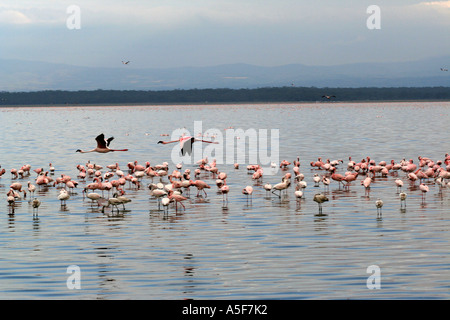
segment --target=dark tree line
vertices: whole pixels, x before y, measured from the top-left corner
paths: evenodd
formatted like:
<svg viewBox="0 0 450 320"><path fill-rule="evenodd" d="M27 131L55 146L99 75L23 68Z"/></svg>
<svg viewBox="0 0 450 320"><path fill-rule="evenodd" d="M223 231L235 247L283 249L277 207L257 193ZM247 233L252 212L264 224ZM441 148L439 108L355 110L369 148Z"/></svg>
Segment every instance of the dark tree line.
<svg viewBox="0 0 450 320"><path fill-rule="evenodd" d="M108 90L74 91L51 90L32 92L0 92L0 105L72 105L80 104L84 105L95 104L164 104L187 103L234 103L283 102L334 101L382 101L391 100L395 101L416 100L450 100L450 87L423 87L369 88L327 88L305 87L268 87L253 89L199 89L148 91L142 90ZM329 99L323 97L324 95L335 96Z"/></svg>

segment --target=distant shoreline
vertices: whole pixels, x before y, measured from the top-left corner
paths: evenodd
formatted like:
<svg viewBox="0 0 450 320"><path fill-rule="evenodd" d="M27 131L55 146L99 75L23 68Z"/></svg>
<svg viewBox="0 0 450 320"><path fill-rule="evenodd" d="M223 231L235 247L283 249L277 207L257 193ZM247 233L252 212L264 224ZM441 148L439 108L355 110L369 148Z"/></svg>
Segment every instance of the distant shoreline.
<svg viewBox="0 0 450 320"><path fill-rule="evenodd" d="M110 103L88 104L40 104L18 105L0 105L0 108L48 108L53 107L57 108L70 107L70 108L77 107L132 107L139 106L143 107L162 106L215 106L213 105L222 106L249 105L272 105L276 104L291 105L321 104L325 105L332 104L330 105L336 104L340 105L354 103L364 104L369 103L415 103L422 102L426 103L445 102L450 102L450 99L446 100L364 100L334 101L330 102L324 101L302 101L294 102L290 101L270 102L223 102L217 103L213 102L193 103L149 103Z"/></svg>
<svg viewBox="0 0 450 320"><path fill-rule="evenodd" d="M155 91L147 90L105 90L101 89L95 90L71 91L52 90L24 92L10 92L0 91L0 107L30 106L93 106L148 105L212 105L251 104L274 104L281 103L285 104L326 103L362 103L387 102L450 101L450 87L387 87L337 88L297 87L266 87L268 88L245 89L186 89Z"/></svg>

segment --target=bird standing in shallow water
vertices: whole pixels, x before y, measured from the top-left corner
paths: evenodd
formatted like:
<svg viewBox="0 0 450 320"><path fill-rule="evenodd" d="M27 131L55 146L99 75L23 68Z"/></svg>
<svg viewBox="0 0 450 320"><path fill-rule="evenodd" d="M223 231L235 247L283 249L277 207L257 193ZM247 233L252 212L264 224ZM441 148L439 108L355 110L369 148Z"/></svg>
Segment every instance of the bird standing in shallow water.
<svg viewBox="0 0 450 320"><path fill-rule="evenodd" d="M317 204L318 202L319 208L319 215L322 215L322 203L328 201L329 201L328 197L321 193L317 193L319 194L315 194L313 199Z"/></svg>
<svg viewBox="0 0 450 320"><path fill-rule="evenodd" d="M68 193L66 189L61 189L60 194L58 196L58 200L62 201L61 202L61 206L63 207L64 206L65 208L66 204L66 199L67 201L70 197L70 194Z"/></svg>
<svg viewBox="0 0 450 320"><path fill-rule="evenodd" d="M405 192L401 192L399 195L399 196L401 203L401 208L403 208L403 203L405 208L406 208L406 202L407 194Z"/></svg>
<svg viewBox="0 0 450 320"><path fill-rule="evenodd" d="M429 187L423 183L422 182L419 186L419 188L422 192L422 203L425 200L426 194L429 190Z"/></svg>
<svg viewBox="0 0 450 320"><path fill-rule="evenodd" d="M38 209L41 204L41 201L39 199L35 198L34 198L31 203L33 208L33 214L34 216L36 210L36 216L37 214Z"/></svg>
<svg viewBox="0 0 450 320"><path fill-rule="evenodd" d="M377 210L377 216L381 216L381 211L384 203L383 202L380 198L378 198L375 203Z"/></svg>

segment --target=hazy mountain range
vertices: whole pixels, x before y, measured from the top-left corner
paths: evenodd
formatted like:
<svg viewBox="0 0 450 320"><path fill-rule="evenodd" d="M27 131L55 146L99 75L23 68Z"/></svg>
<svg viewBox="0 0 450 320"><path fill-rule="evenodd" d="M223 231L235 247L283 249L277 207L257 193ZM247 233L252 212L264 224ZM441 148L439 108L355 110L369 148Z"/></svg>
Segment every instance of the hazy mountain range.
<svg viewBox="0 0 450 320"><path fill-rule="evenodd" d="M267 67L245 64L234 64L205 67L151 68L140 68L131 61L129 65L125 65L119 60L117 66L108 68L100 67L87 67L32 61L26 61L7 59L0 59L0 91L74 90L112 89L117 90L154 90L218 88L248 88L294 86L303 87L415 87L450 86L450 71L441 71L440 68L450 69L450 55L431 59L416 61L393 63L360 63L332 66L310 66L295 64L272 67Z"/></svg>

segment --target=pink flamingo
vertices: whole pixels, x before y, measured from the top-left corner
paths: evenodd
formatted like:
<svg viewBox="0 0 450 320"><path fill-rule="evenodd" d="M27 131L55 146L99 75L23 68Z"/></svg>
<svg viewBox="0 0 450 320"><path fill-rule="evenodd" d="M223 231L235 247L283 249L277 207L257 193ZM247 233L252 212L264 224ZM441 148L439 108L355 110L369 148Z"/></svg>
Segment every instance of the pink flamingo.
<svg viewBox="0 0 450 320"><path fill-rule="evenodd" d="M246 195L247 195L247 202L248 200L248 196L250 196L251 197L251 201L252 199L253 188L250 186L245 186L247 187L243 188L242 193Z"/></svg>
<svg viewBox="0 0 450 320"><path fill-rule="evenodd" d="M397 187L397 193L400 189L401 192L403 185L403 181L401 179L397 179L396 178L395 183Z"/></svg>
<svg viewBox="0 0 450 320"><path fill-rule="evenodd" d="M113 149L109 148L109 145L114 138L113 137L109 137L106 141L104 135L103 133L99 135L94 139L97 141L97 147L93 149L88 151L84 151L80 149L76 150L76 152L85 153L93 152L104 153L119 151L128 151L128 149Z"/></svg>
<svg viewBox="0 0 450 320"><path fill-rule="evenodd" d="M208 143L218 144L218 142L209 141L195 138L196 137L186 136L181 136L178 140L170 141L158 141L157 144L168 144L178 142L180 143L181 153L184 156L186 153L190 155L192 151L192 146L194 142L198 141Z"/></svg>
<svg viewBox="0 0 450 320"><path fill-rule="evenodd" d="M361 181L361 186L362 184L365 188L366 194L368 194L370 190L370 186L372 181L372 178L370 177L366 177L365 179Z"/></svg>
<svg viewBox="0 0 450 320"><path fill-rule="evenodd" d="M17 182L10 184L10 189L12 189L20 193L21 192L23 192L24 196L24 200L26 197L26 191L24 190L22 190L22 184L18 182Z"/></svg>
<svg viewBox="0 0 450 320"><path fill-rule="evenodd" d="M360 174L357 172L353 173L350 173L342 178L342 184L345 180L346 183L344 187L348 189L349 187L350 182L354 181L358 178L356 177Z"/></svg>
<svg viewBox="0 0 450 320"><path fill-rule="evenodd" d="M228 198L229 188L225 183L220 189L221 192L223 196L223 200L225 203L225 198L226 196L226 201L228 201Z"/></svg>
<svg viewBox="0 0 450 320"><path fill-rule="evenodd" d="M429 187L423 183L422 182L419 186L419 188L422 192L422 200L424 201L426 193L429 191Z"/></svg>
<svg viewBox="0 0 450 320"><path fill-rule="evenodd" d="M197 196L198 197L200 192L203 191L205 195L206 198L207 196L206 191L203 189L207 188L211 188L207 183L201 180L196 180L192 182L191 181L191 186L192 185L196 187L198 191Z"/></svg>
<svg viewBox="0 0 450 320"><path fill-rule="evenodd" d="M173 192L175 191L171 190L170 190L168 194L168 198L174 201L175 201L176 205L176 212L177 210L177 204L180 203L184 209L184 210L186 209L183 203L181 202L187 200L187 198L179 194Z"/></svg>
<svg viewBox="0 0 450 320"><path fill-rule="evenodd" d="M335 167L331 172L332 172L331 179L337 181L339 184L339 188L341 184L341 183L344 178L345 177L341 174L339 174L335 173L335 169L336 171Z"/></svg>

